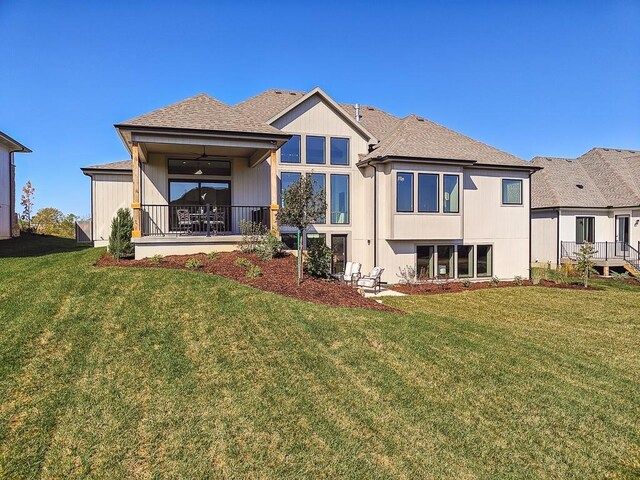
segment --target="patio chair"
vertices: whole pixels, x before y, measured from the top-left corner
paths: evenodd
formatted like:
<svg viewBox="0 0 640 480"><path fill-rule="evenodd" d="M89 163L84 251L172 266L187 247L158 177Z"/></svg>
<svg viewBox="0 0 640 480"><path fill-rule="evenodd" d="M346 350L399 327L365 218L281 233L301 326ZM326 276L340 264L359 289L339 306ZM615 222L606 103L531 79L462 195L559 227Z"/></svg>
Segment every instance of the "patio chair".
<svg viewBox="0 0 640 480"><path fill-rule="evenodd" d="M177 209L176 211L178 228L181 234L191 235L193 232L192 228L193 224L192 218L190 213L188 209Z"/></svg>
<svg viewBox="0 0 640 480"><path fill-rule="evenodd" d="M385 268L379 267L374 267L368 276L364 276L357 281L357 286L365 288L369 288L379 293L381 289L380 284L380 277Z"/></svg>
<svg viewBox="0 0 640 480"><path fill-rule="evenodd" d="M225 215L224 211L219 210L217 207L213 207L211 214L211 224L212 230L214 235L217 235L220 231L224 231L225 225Z"/></svg>
<svg viewBox="0 0 640 480"><path fill-rule="evenodd" d="M357 281L361 278L361 264L356 262L355 263L347 262L345 269L344 275L343 276L343 280L352 284Z"/></svg>

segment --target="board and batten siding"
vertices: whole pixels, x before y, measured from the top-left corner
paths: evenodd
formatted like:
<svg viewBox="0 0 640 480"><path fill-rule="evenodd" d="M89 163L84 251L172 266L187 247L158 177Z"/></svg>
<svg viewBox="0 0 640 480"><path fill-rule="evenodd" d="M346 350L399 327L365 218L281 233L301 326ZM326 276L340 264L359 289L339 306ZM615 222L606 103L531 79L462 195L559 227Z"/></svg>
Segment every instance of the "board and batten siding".
<svg viewBox="0 0 640 480"><path fill-rule="evenodd" d="M7 148L1 145L0 146L0 239L11 238L11 221L12 213L11 208L12 204L11 199L11 154Z"/></svg>
<svg viewBox="0 0 640 480"><path fill-rule="evenodd" d="M545 211L531 211L531 262L535 264L548 264L557 265L558 259L558 212L554 210L549 210Z"/></svg>
<svg viewBox="0 0 640 480"><path fill-rule="evenodd" d="M95 174L92 176L93 234L94 246L104 246L108 244L112 220L120 208L130 208L132 203L133 195L132 176L129 174Z"/></svg>

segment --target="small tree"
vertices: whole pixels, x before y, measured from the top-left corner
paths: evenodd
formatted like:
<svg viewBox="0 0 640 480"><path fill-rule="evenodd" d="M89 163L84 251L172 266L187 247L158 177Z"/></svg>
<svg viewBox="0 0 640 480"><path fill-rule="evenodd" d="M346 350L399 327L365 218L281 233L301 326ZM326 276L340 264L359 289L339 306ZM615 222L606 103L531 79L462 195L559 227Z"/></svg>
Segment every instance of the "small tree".
<svg viewBox="0 0 640 480"><path fill-rule="evenodd" d="M109 239L109 245L108 249L114 259L118 260L122 258L129 258L134 256L134 247L131 241L133 226L133 219L129 209L122 208L117 211L116 217L112 220L111 233Z"/></svg>
<svg viewBox="0 0 640 480"><path fill-rule="evenodd" d="M591 243L584 243L576 254L576 269L583 278L584 282L584 288L588 287L588 281L590 274L594 274L597 273L593 259L594 256L597 252Z"/></svg>
<svg viewBox="0 0 640 480"><path fill-rule="evenodd" d="M301 176L299 180L288 187L282 194L282 206L277 215L277 220L280 225L284 225L296 228L297 232L298 268L298 285L302 277L302 246L301 237L304 231L312 224L320 221L325 217L327 208L325 190L315 185L309 174Z"/></svg>
<svg viewBox="0 0 640 480"><path fill-rule="evenodd" d="M20 203L23 208L23 212L21 218L24 230L28 232L32 232L32 215L34 203L35 189L31 183L29 179L25 185L22 189L21 199Z"/></svg>

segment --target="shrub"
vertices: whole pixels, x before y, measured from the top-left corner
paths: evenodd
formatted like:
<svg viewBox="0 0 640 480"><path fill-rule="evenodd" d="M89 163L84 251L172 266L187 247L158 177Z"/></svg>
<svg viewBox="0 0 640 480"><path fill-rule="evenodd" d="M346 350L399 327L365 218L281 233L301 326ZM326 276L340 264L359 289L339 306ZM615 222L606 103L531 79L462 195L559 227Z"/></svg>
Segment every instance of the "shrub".
<svg viewBox="0 0 640 480"><path fill-rule="evenodd" d="M472 283L469 279L465 279L461 281L461 285L466 288L470 288L472 284Z"/></svg>
<svg viewBox="0 0 640 480"><path fill-rule="evenodd" d="M133 219L129 210L130 209L122 208L117 211L116 217L112 221L108 250L114 259L118 260L122 258L130 258L134 256L134 246L131 241L133 226Z"/></svg>
<svg viewBox="0 0 640 480"><path fill-rule="evenodd" d="M251 261L245 258L241 257L240 257L235 260L235 264L239 266L242 266L248 268L252 266L253 264Z"/></svg>
<svg viewBox="0 0 640 480"><path fill-rule="evenodd" d="M246 277L249 278L256 278L261 276L262 272L259 266L252 264L248 269L246 273Z"/></svg>
<svg viewBox="0 0 640 480"><path fill-rule="evenodd" d="M399 267L399 273L395 274L401 279L399 283L408 284L413 284L417 282L417 277L415 268L409 265L405 266L405 268Z"/></svg>
<svg viewBox="0 0 640 480"><path fill-rule="evenodd" d="M203 267L203 262L200 260L196 258L190 258L185 262L185 267L189 269L199 269Z"/></svg>
<svg viewBox="0 0 640 480"><path fill-rule="evenodd" d="M239 223L242 239L239 245L240 251L244 253L252 253L256 252L263 236L266 232L266 228L263 224L245 220L243 218Z"/></svg>
<svg viewBox="0 0 640 480"><path fill-rule="evenodd" d="M520 276L515 276L514 279L514 283L519 286L523 285L523 278Z"/></svg>
<svg viewBox="0 0 640 480"><path fill-rule="evenodd" d="M330 271L332 254L331 253L331 249L323 242L313 242L309 244L307 264L307 271L311 276L321 278L326 278Z"/></svg>
<svg viewBox="0 0 640 480"><path fill-rule="evenodd" d="M490 281L491 286L493 286L495 287L499 285L500 281L498 277L494 276L493 276Z"/></svg>
<svg viewBox="0 0 640 480"><path fill-rule="evenodd" d="M267 261L275 257L278 257L282 255L284 248L284 244L276 234L271 230L261 238L256 247L256 253L262 260Z"/></svg>
<svg viewBox="0 0 640 480"><path fill-rule="evenodd" d="M159 254L155 254L157 255L152 256L149 260L151 264L158 265L162 263L163 261L163 256Z"/></svg>
<svg viewBox="0 0 640 480"><path fill-rule="evenodd" d="M219 253L217 252L210 252L207 254L207 258L210 260L215 260L219 257Z"/></svg>

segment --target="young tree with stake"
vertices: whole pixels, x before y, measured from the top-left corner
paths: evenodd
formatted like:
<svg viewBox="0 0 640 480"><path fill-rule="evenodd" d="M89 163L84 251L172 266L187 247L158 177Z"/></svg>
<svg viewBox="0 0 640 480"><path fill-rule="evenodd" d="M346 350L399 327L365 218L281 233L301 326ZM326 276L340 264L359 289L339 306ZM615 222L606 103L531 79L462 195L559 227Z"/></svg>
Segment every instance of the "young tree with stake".
<svg viewBox="0 0 640 480"><path fill-rule="evenodd" d="M301 175L299 180L287 188L282 194L282 206L277 214L277 220L279 225L284 225L296 228L297 232L298 272L297 272L299 285L302 277L302 244L301 239L303 234L311 224L321 221L325 217L327 208L325 191L315 185L309 174Z"/></svg>
<svg viewBox="0 0 640 480"><path fill-rule="evenodd" d="M597 251L591 243L584 243L576 254L576 269L583 278L584 282L584 287L588 288L588 279L591 274L596 274L595 265L593 258Z"/></svg>

